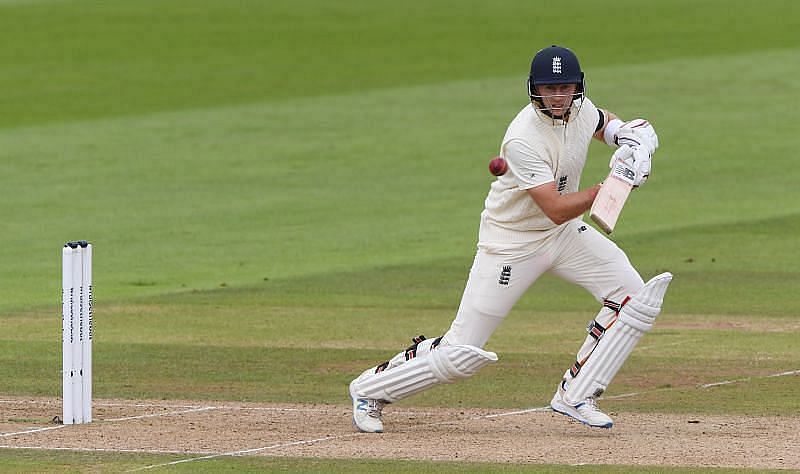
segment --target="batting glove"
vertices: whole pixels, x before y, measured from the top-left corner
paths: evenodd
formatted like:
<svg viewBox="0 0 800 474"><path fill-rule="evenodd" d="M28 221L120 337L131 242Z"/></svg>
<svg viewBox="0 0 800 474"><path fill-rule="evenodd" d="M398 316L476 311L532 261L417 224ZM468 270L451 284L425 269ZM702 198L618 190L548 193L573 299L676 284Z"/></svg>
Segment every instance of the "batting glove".
<svg viewBox="0 0 800 474"><path fill-rule="evenodd" d="M614 135L614 141L618 146L627 145L634 147L638 146L642 146L646 148L650 155L654 154L659 145L658 137L652 125L646 119L635 119L625 123L618 129Z"/></svg>
<svg viewBox="0 0 800 474"><path fill-rule="evenodd" d="M611 158L609 166L613 171L614 176L628 183L634 187L638 187L644 184L650 175L651 169L651 156L647 149L641 146L635 146L623 145L615 151Z"/></svg>

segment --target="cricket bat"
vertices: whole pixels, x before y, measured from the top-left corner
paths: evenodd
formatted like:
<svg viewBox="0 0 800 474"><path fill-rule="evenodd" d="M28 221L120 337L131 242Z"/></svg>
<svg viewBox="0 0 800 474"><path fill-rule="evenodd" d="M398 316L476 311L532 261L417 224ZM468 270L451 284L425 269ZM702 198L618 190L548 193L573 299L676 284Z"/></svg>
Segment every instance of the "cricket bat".
<svg viewBox="0 0 800 474"><path fill-rule="evenodd" d="M635 171L622 160L617 160L611 171L606 179L603 183L594 201L590 211L590 218L596 223L608 234L612 233L618 220L625 203L633 187L633 183L635 176Z"/></svg>

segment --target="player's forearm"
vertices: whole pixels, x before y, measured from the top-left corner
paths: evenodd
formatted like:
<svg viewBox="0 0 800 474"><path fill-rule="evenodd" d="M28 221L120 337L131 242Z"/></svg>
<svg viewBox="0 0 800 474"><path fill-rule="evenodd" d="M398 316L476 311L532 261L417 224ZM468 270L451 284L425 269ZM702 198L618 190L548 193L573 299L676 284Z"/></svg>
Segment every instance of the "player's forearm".
<svg viewBox="0 0 800 474"><path fill-rule="evenodd" d="M563 195L558 194L553 186L553 193L543 193L541 189L534 188L527 191L537 204L547 216L551 220L556 224L561 224L582 215L591 208L592 204L601 186L598 184L577 192Z"/></svg>
<svg viewBox="0 0 800 474"><path fill-rule="evenodd" d="M595 198L600 188L599 184L574 193L567 194L560 196L559 203L553 216L547 215L557 224L561 224L582 215L590 209Z"/></svg>

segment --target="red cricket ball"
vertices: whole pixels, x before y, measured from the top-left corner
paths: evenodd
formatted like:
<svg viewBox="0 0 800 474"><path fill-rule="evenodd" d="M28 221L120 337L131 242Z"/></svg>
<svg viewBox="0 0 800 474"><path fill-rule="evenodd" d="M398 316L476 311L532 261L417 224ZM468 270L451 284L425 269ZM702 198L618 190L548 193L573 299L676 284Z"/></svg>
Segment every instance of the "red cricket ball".
<svg viewBox="0 0 800 474"><path fill-rule="evenodd" d="M492 174L496 176L501 176L505 174L508 170L508 165L505 159L501 157L496 157L490 161L489 165L489 169Z"/></svg>

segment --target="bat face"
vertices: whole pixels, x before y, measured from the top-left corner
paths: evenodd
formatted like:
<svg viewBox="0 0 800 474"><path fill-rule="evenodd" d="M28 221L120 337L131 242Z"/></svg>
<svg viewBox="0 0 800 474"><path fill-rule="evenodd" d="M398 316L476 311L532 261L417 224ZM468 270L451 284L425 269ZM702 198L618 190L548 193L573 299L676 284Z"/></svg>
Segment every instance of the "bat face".
<svg viewBox="0 0 800 474"><path fill-rule="evenodd" d="M590 218L608 234L612 232L615 226L626 201L633 187L630 175L633 171L622 163L617 163L609 174L607 178L603 183L593 203L590 213Z"/></svg>

